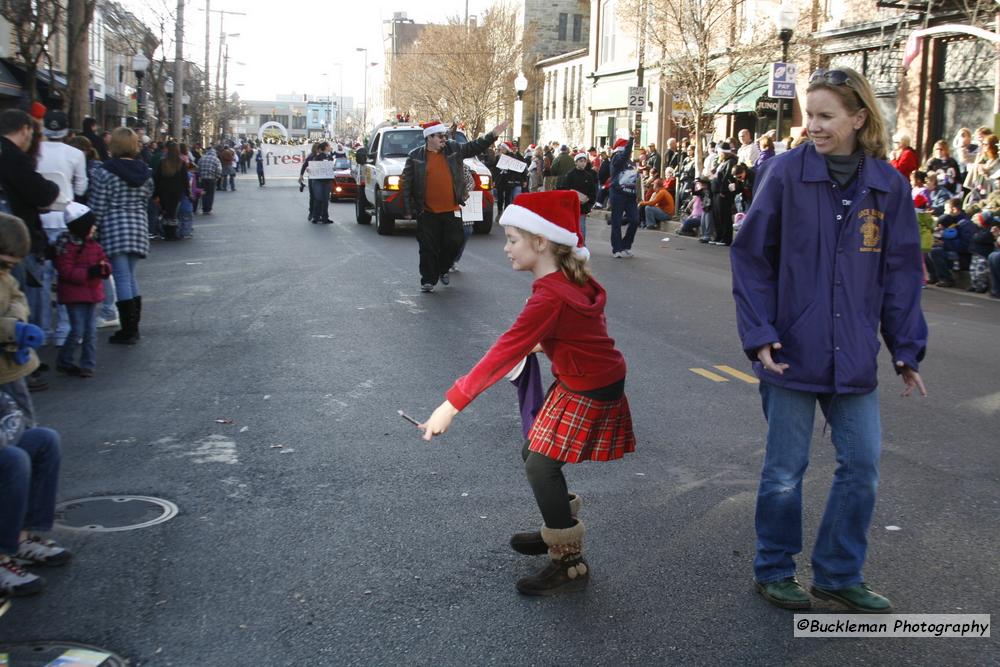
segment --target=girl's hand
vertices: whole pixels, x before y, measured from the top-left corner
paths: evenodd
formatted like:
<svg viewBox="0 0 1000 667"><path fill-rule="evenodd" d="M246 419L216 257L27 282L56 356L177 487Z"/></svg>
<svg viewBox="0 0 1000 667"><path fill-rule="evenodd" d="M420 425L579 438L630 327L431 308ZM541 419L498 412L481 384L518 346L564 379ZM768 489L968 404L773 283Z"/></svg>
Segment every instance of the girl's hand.
<svg viewBox="0 0 1000 667"><path fill-rule="evenodd" d="M427 421L416 427L424 431L423 439L428 442L436 435L442 434L448 430L455 415L459 412L449 401L445 400L440 406L438 406Z"/></svg>

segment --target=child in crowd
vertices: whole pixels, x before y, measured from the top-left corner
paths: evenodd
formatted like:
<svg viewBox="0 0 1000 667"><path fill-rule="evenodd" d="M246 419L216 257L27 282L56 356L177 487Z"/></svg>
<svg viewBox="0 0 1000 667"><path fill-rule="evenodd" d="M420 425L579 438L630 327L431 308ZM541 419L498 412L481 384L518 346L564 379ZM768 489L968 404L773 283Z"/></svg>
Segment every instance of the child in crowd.
<svg viewBox="0 0 1000 667"><path fill-rule="evenodd" d="M966 290L970 292L985 293L989 290L989 274L988 257L996 248L996 238L1000 227L1000 223L994 219L989 211L984 211L973 216L973 221L976 225L970 243L971 260L969 269L970 273L970 285Z"/></svg>
<svg viewBox="0 0 1000 667"><path fill-rule="evenodd" d="M698 178L695 182L693 188L693 195L688 205L689 216L683 222L679 234L687 236L698 236L698 231L702 225L702 219L706 212L707 208L707 204L710 197L710 181L705 178Z"/></svg>
<svg viewBox="0 0 1000 667"><path fill-rule="evenodd" d="M85 378L92 377L96 366L96 305L104 301L103 280L111 275L111 266L102 248L93 238L96 220L94 214L85 205L73 203L65 210L67 232L60 236L56 244L56 265L59 275L57 291L59 303L65 305L68 311L71 330L57 358L57 371ZM82 341L79 367L74 363L77 341Z"/></svg>
<svg viewBox="0 0 1000 667"><path fill-rule="evenodd" d="M0 348L0 612L8 606L6 597L29 595L40 592L45 580L20 567L13 559L37 565L62 565L70 559L70 553L55 543L40 536L36 531L50 531L53 526L61 455L58 432L48 429L34 427L33 407L24 379L40 365L35 351L45 340L41 329L28 323L28 302L9 272L31 251L28 230L20 219L0 212L0 338L3 342Z"/></svg>
<svg viewBox="0 0 1000 667"><path fill-rule="evenodd" d="M929 203L930 209L936 217L943 214L947 201L955 196L950 189L940 182L940 178L936 172L928 172L926 179L926 187L930 194L929 199Z"/></svg>
<svg viewBox="0 0 1000 667"><path fill-rule="evenodd" d="M517 591L527 595L545 595L582 590L589 581L589 568L582 556L584 525L577 519L581 498L568 492L562 469L566 463L615 460L636 449L630 413L624 390L626 363L608 335L604 311L607 296L604 288L591 277L585 262L589 256L579 231L580 209L578 195L570 190L521 194L500 218L508 239L504 248L514 270L530 271L535 278L529 299L514 325L504 333L469 373L456 381L443 402L420 427L426 440L447 431L455 415L489 387L512 371L532 351L543 351L550 357L555 380L532 426L522 452L527 476L545 523L541 530L514 534L510 546L520 553L534 555L548 554L550 562L541 572L517 581Z"/></svg>
<svg viewBox="0 0 1000 667"><path fill-rule="evenodd" d="M919 170L915 170L910 174L911 192L911 197L913 198L915 207L924 209L929 206L931 199L931 194L926 182L927 176L926 172ZM919 198L921 203L917 204Z"/></svg>

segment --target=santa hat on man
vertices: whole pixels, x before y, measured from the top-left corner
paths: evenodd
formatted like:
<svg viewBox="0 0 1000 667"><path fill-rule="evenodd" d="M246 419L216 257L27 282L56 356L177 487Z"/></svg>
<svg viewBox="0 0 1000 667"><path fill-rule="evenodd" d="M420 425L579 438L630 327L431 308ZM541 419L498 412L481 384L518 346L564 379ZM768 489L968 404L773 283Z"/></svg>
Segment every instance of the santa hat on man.
<svg viewBox="0 0 1000 667"><path fill-rule="evenodd" d="M431 121L420 124L423 130L423 137L426 138L432 135L441 133L445 134L448 132L448 128L440 121Z"/></svg>
<svg viewBox="0 0 1000 667"><path fill-rule="evenodd" d="M628 144L628 140L623 138L619 138L614 142L613 147L613 152L624 149Z"/></svg>
<svg viewBox="0 0 1000 667"><path fill-rule="evenodd" d="M515 149L514 144L510 141L505 141L499 145L510 153L514 153Z"/></svg>
<svg viewBox="0 0 1000 667"><path fill-rule="evenodd" d="M555 190L542 192L526 193L517 196L505 210L498 224L505 226L511 226L543 237L555 243L572 247L574 256L585 261L590 257L589 250L585 247L580 230L580 200L577 192L572 190Z"/></svg>

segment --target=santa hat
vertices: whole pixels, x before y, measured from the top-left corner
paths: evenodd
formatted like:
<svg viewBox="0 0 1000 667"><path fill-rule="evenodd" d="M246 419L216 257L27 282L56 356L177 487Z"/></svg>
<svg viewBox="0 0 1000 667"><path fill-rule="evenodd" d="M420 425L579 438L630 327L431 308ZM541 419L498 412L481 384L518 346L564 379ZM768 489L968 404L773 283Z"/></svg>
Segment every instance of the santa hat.
<svg viewBox="0 0 1000 667"><path fill-rule="evenodd" d="M426 138L434 134L442 133L446 134L448 131L447 127L439 121L431 121L421 124L423 131L423 137Z"/></svg>
<svg viewBox="0 0 1000 667"><path fill-rule="evenodd" d="M580 222L580 200L577 192L572 190L555 190L542 192L526 193L517 196L512 204L505 208L499 224L505 226L511 226L543 237L555 243L572 247L574 256L583 260L589 259L590 253L584 245L579 226Z"/></svg>
<svg viewBox="0 0 1000 667"><path fill-rule="evenodd" d="M586 160L590 160L588 154L584 152L579 152L581 153L577 153L574 157L574 161L582 159Z"/></svg>
<svg viewBox="0 0 1000 667"><path fill-rule="evenodd" d="M502 148L503 147L509 152L513 153L515 152L515 148L512 142L510 141L506 141L501 144Z"/></svg>
<svg viewBox="0 0 1000 667"><path fill-rule="evenodd" d="M614 142L613 147L613 151L617 151L623 149L628 145L628 141L623 138L619 138Z"/></svg>

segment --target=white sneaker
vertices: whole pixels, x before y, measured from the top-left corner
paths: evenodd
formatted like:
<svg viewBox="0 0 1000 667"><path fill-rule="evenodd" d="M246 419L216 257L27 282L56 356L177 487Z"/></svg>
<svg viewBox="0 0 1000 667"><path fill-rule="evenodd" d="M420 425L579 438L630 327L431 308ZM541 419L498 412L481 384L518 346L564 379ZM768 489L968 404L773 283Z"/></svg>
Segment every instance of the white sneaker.
<svg viewBox="0 0 1000 667"><path fill-rule="evenodd" d="M621 252L622 256L626 258L632 258L635 256L634 255L630 249L626 249Z"/></svg>
<svg viewBox="0 0 1000 667"><path fill-rule="evenodd" d="M71 553L58 545L55 541L31 534L28 538L20 543L16 554L14 558L26 564L43 565L63 565L71 559Z"/></svg>
<svg viewBox="0 0 1000 667"><path fill-rule="evenodd" d="M105 319L101 317L97 317L96 328L100 329L103 328L118 328L121 326L120 321L117 317L115 319L109 320Z"/></svg>
<svg viewBox="0 0 1000 667"><path fill-rule="evenodd" d="M612 255L615 258L621 258L625 257L624 253L622 252L613 252Z"/></svg>
<svg viewBox="0 0 1000 667"><path fill-rule="evenodd" d="M449 271L450 272L460 272L459 265L456 261L451 267Z"/></svg>
<svg viewBox="0 0 1000 667"><path fill-rule="evenodd" d="M6 556L0 556L0 594L14 596L25 596L40 593L44 585L44 579L36 575L29 573L20 567L10 558Z"/></svg>

